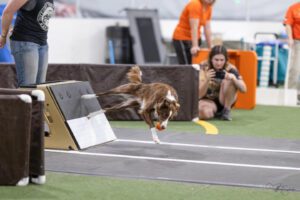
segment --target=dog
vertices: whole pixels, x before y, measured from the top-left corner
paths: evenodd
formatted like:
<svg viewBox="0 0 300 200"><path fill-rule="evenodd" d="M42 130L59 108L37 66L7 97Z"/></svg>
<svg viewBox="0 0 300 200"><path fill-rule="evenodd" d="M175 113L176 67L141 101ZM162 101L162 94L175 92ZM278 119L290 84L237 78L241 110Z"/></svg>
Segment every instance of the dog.
<svg viewBox="0 0 300 200"><path fill-rule="evenodd" d="M149 127L151 131L153 141L158 144L160 143L156 130L163 130L167 128L168 121L177 115L180 105L178 101L178 97L177 93L175 89L169 85L164 83L151 83L147 84L142 82L142 73L139 66L135 65L130 70L127 74L127 78L130 83L119 86L108 91L92 95L83 95L87 98L100 97L104 95L126 95L126 100L118 104L111 107L102 109L102 112L110 112L123 110L129 108L137 108L139 114ZM155 127L154 124L154 116L158 121ZM90 117L93 115L92 113Z"/></svg>

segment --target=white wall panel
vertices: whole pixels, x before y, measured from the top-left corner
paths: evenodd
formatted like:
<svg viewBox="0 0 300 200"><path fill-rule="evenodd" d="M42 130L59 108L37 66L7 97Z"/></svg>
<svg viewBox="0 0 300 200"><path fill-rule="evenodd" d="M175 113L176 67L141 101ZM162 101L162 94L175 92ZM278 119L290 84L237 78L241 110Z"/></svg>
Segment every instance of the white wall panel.
<svg viewBox="0 0 300 200"><path fill-rule="evenodd" d="M120 25L128 25L127 20L121 19L74 19L56 18L50 20L49 38L48 39L50 49L49 50L49 59L51 63L105 63L106 43L105 31L107 26L115 25L117 22ZM223 40L234 40L238 41L242 39L248 42L253 42L254 34L257 32L271 32L278 33L284 31L283 25L279 22L255 22L233 21L215 21L212 22L212 29L214 33L218 33L222 35ZM177 23L177 20L160 20L162 35L165 40L171 40L174 29Z"/></svg>

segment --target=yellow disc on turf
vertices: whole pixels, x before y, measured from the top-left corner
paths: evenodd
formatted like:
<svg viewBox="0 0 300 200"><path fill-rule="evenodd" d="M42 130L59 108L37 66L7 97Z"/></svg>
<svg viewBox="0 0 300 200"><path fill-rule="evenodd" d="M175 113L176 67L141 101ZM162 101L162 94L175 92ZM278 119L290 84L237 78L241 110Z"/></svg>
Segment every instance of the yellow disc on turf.
<svg viewBox="0 0 300 200"><path fill-rule="evenodd" d="M216 126L212 125L212 124L202 120L196 120L198 121L193 121L196 123L200 125L204 128L206 132L204 133L208 134L212 134L214 135L218 134L218 130Z"/></svg>

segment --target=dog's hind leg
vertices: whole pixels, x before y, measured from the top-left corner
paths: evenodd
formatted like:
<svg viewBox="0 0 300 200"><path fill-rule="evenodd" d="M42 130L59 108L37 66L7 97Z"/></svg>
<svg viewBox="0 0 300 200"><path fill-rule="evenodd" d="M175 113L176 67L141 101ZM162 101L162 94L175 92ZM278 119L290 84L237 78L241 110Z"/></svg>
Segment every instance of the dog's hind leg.
<svg viewBox="0 0 300 200"><path fill-rule="evenodd" d="M135 99L130 99L126 101L111 107L102 109L101 110L90 113L87 117L89 119L99 114L107 112L111 112L116 111L123 110L127 108L132 108L139 107L140 105L139 101Z"/></svg>
<svg viewBox="0 0 300 200"><path fill-rule="evenodd" d="M105 92L97 93L96 95L97 97L105 95L122 94L130 94L134 93L140 88L141 84L127 83L129 84L122 85L112 89Z"/></svg>
<svg viewBox="0 0 300 200"><path fill-rule="evenodd" d="M106 112L112 112L126 109L127 108L133 108L140 107L140 101L136 99L128 99L128 100L121 103L108 108L106 108L102 109Z"/></svg>
<svg viewBox="0 0 300 200"><path fill-rule="evenodd" d="M106 111L104 110L100 110L98 111L92 112L87 115L86 117L89 119L100 114L104 113Z"/></svg>

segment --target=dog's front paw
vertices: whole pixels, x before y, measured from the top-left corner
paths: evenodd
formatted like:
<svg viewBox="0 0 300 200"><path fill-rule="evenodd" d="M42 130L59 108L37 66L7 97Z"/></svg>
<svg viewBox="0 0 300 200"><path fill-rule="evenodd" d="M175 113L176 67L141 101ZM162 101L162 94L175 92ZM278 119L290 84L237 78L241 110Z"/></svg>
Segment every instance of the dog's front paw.
<svg viewBox="0 0 300 200"><path fill-rule="evenodd" d="M155 127L152 127L151 129L152 137L153 141L157 144L160 144L160 141L158 137L156 132Z"/></svg>
<svg viewBox="0 0 300 200"><path fill-rule="evenodd" d="M161 143L158 137L154 137L152 138L154 142L154 143L159 144Z"/></svg>

